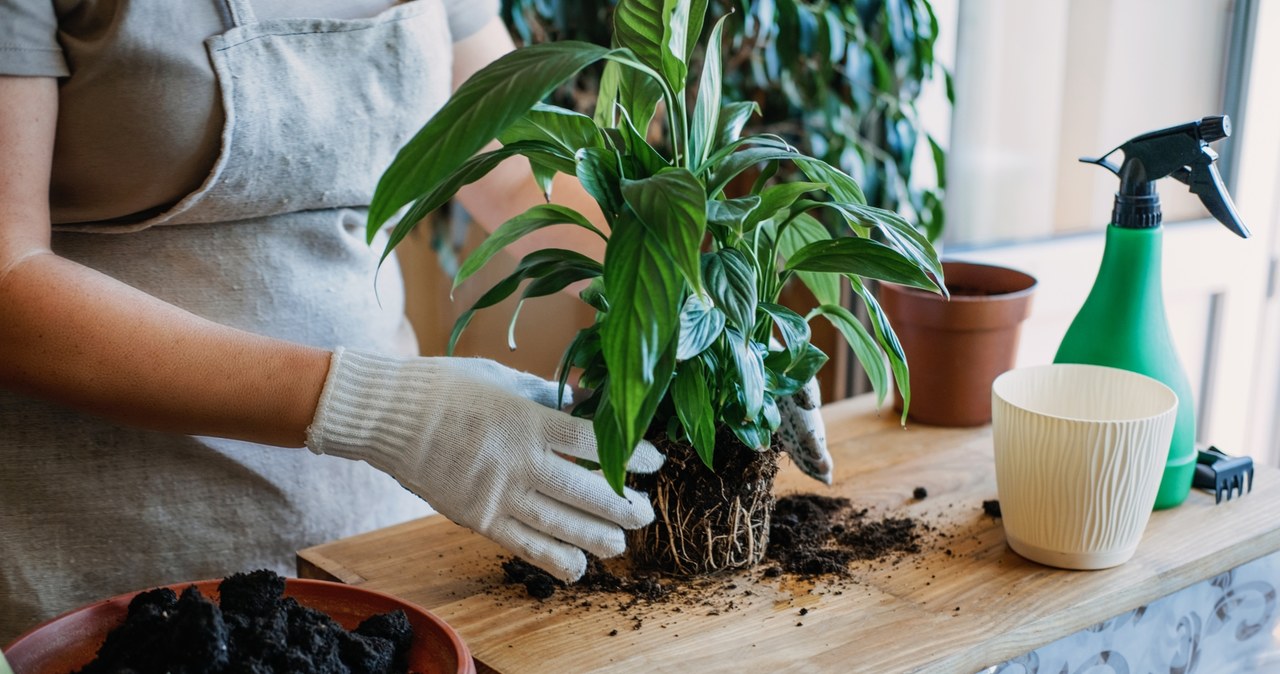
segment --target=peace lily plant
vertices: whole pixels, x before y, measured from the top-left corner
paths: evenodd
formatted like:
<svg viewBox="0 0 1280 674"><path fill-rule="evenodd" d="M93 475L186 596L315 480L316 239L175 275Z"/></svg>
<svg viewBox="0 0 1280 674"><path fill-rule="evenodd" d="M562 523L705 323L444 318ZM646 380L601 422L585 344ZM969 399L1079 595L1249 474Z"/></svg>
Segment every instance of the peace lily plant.
<svg viewBox="0 0 1280 674"><path fill-rule="evenodd" d="M451 347L476 311L513 295L526 280L520 301L559 292L574 283L590 280L580 297L597 311L594 324L580 331L566 349L558 373L563 383L577 367L581 385L594 391L573 413L593 419L603 474L620 494L627 477L625 466L638 441L649 436L669 456L666 467L642 486L654 501L658 521L632 539L633 552L673 571L700 572L755 563L764 552L776 459L770 440L780 421L777 399L801 390L828 358L810 343L809 321L821 317L835 325L862 363L881 402L892 379L909 405L907 363L896 337L865 281L872 278L944 293L942 268L928 240L897 214L868 206L855 180L824 162L801 154L776 136L739 136L756 104L721 100L721 46L725 17L715 23L697 78L688 71L708 6L706 0L620 0L614 16L614 48L569 41L518 48L475 74L401 150L378 184L369 213L369 239L402 208L409 207L391 233L384 259L421 219L509 156L524 155L548 198L555 173L575 175L605 215L607 233L570 208L549 203L536 206L498 227L463 263L453 284L461 284L508 244L543 227L565 225L585 228L607 241L603 264L571 250L549 249L532 252L460 317L453 331ZM594 118L541 102L581 69L605 61ZM811 290L819 303L805 316L777 303L781 288L794 276ZM870 332L840 302L845 284L867 304ZM660 103L671 147L655 149L646 140ZM781 162L791 162L807 180L780 183L773 179ZM811 213L829 210L847 226L835 237ZM721 492L729 494L727 506L690 503ZM502 144L498 150L476 154L494 138ZM737 536L716 532L716 526L739 531Z"/></svg>

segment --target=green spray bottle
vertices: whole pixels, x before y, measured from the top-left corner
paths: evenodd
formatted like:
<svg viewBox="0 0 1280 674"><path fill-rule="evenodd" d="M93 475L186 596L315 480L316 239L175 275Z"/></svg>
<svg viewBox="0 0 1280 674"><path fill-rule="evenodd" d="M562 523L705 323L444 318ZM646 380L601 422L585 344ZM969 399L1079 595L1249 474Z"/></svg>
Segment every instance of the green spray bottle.
<svg viewBox="0 0 1280 674"><path fill-rule="evenodd" d="M1207 144L1231 135L1228 116L1216 116L1137 136L1102 157L1080 159L1108 169L1121 179L1110 224L1106 232L1104 254L1094 287L1067 332L1054 359L1057 363L1082 363L1115 367L1148 375L1173 388L1179 400L1175 430L1154 508L1171 508L1181 504L1189 492L1195 470L1195 411L1188 379L1175 351L1165 312L1162 289L1162 240L1161 213L1155 181L1169 176L1189 186L1216 219L1234 233L1246 239L1250 234L1241 221L1214 163L1218 156ZM1106 158L1122 150L1124 159L1118 166Z"/></svg>

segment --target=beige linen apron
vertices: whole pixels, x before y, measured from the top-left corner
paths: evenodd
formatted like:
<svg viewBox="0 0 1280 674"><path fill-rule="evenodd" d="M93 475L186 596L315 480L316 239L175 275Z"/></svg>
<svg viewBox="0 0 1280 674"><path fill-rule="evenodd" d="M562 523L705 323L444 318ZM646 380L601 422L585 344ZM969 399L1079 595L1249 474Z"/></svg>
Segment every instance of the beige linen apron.
<svg viewBox="0 0 1280 674"><path fill-rule="evenodd" d="M323 347L403 351L407 345L399 271L390 261L381 271L380 308L373 291L377 253L364 242L365 210L377 179L396 151L443 102L449 91L452 43L441 0L421 0L396 6L369 20L281 19L256 22L248 0L226 0L229 30L205 42L218 80L226 119L220 156L204 184L165 213L136 225L113 228L114 234L57 232L54 251L210 320L255 332ZM58 612L123 591L262 568L291 573L297 549L430 512L420 500L365 464L312 455L309 451L135 430L0 390L0 644Z"/></svg>

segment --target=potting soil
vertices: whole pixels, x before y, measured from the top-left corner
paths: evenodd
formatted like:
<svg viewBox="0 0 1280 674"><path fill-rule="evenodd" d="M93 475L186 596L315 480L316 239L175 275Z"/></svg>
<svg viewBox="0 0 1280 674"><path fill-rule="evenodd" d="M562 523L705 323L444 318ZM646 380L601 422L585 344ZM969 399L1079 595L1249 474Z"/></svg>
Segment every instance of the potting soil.
<svg viewBox="0 0 1280 674"><path fill-rule="evenodd" d="M109 633L95 660L81 670L80 674L201 674L238 673L257 674L307 672L317 674L386 674L407 672L407 654L414 635L403 611L372 616L350 633L324 613L298 604L294 599L283 597L285 580L267 569L228 577L219 585L220 605L213 603L191 585L179 595L166 587L141 593L131 601L125 622Z"/></svg>

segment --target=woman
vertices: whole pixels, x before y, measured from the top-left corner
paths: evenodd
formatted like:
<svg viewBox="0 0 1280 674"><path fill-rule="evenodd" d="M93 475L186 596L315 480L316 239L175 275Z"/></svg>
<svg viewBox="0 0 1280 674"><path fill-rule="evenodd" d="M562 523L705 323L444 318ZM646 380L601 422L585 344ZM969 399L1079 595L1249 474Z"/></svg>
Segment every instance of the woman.
<svg viewBox="0 0 1280 674"><path fill-rule="evenodd" d="M296 549L430 512L422 502L568 580L583 573L585 551L605 557L623 551L623 528L643 526L654 516L643 494L614 495L600 476L554 455L595 456L591 425L555 409L557 385L482 359L414 358L397 271L389 261L374 295L376 252L363 239L365 208L381 170L459 82L512 47L491 0L423 0L395 5L389 0L0 0L0 341L0 644L54 613L115 592L262 567L288 572ZM525 165L511 164L465 191L460 201L481 222L491 227L541 200ZM597 254L599 242L564 227L554 244ZM663 460L647 443L638 448L630 469L652 472ZM595 211L582 190L557 189L574 208ZM821 430L805 426L811 449L821 447Z"/></svg>

